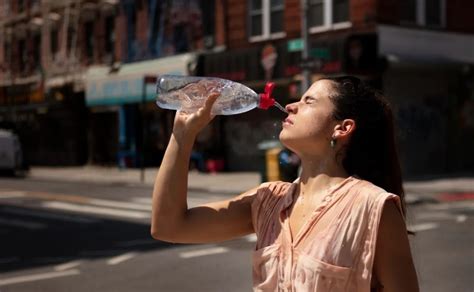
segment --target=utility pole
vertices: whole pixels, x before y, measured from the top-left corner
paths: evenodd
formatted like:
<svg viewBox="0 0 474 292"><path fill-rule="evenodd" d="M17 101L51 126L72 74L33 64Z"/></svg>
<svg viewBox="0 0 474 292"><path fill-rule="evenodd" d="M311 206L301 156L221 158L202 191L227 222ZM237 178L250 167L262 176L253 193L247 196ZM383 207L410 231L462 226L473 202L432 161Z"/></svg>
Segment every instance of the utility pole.
<svg viewBox="0 0 474 292"><path fill-rule="evenodd" d="M303 46L302 55L302 62L307 63L309 57L309 53L308 30L308 19L307 15L308 7L308 0L300 0L301 10L301 26ZM303 76L301 89L303 93L308 89L311 83L310 69L306 65L303 68Z"/></svg>

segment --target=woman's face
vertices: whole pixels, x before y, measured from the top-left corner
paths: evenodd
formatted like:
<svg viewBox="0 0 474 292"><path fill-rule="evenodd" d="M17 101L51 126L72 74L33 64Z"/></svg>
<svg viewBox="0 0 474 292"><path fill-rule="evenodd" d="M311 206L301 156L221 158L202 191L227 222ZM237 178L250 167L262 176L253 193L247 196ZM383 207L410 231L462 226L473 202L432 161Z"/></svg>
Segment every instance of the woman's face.
<svg viewBox="0 0 474 292"><path fill-rule="evenodd" d="M330 149L330 142L336 122L333 118L334 105L329 97L333 89L332 81L328 80L320 80L312 84L299 101L287 105L286 108L289 114L283 123L283 127L279 137L283 145L299 155L310 154L321 154Z"/></svg>

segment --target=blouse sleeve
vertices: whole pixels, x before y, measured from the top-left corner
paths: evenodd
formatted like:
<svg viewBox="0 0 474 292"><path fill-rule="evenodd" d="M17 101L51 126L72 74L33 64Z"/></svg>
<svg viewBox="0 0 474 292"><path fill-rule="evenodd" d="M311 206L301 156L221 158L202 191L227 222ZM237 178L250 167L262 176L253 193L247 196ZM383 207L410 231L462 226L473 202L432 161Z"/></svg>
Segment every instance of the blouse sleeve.
<svg viewBox="0 0 474 292"><path fill-rule="evenodd" d="M362 283L368 283L370 286L372 274L375 254L376 248L376 243L379 226L381 219L382 212L385 204L388 200L393 200L395 203L401 214L403 214L402 211L400 197L394 194L388 193L382 193L376 197L370 209L368 227L367 234L362 252L362 255L359 268L358 270L363 274L359 275L362 279ZM361 291L369 291L371 287L366 287Z"/></svg>

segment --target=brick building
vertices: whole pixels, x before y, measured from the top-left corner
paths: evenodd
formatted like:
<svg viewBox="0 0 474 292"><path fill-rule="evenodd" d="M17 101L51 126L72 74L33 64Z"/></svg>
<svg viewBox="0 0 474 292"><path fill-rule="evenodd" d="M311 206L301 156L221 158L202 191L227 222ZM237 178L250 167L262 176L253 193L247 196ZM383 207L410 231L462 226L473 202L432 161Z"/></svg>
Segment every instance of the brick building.
<svg viewBox="0 0 474 292"><path fill-rule="evenodd" d="M469 150L474 146L473 101L474 26L468 12L474 8L470 1L422 0L389 1L365 0L308 0L309 46L313 81L322 76L348 74L355 75L385 92L394 106L399 132L400 151L405 174L412 176L437 173L472 171L474 167L474 157ZM203 54L200 74L228 78L247 84L258 91L263 89L266 79L270 78L277 83L276 96L283 104L301 94L301 24L300 4L298 0L272 1L268 0L248 1L227 0L217 1L216 34L219 39L224 39L225 48L223 52ZM255 110L246 114L226 118L222 125L225 134L226 158L232 169L248 169L258 155L255 149L260 141L277 137L279 130L272 127L282 117L278 113L262 114Z"/></svg>
<svg viewBox="0 0 474 292"><path fill-rule="evenodd" d="M0 0L0 127L13 127L20 133L30 162L40 164L117 163L132 166L138 164L138 153L145 153L146 164L159 165L172 123L172 112L158 109L154 103L153 85L143 85L144 76L169 73L223 77L243 83L257 91L262 91L266 81L270 79L276 83L275 96L283 105L301 95L301 26L300 1L296 0L70 0ZM470 151L474 146L473 98L474 28L469 13L474 7L469 0L402 0L308 0L309 47L313 80L326 75L353 74L383 90L392 101L400 131L400 147L405 173L412 175L472 170L474 166L474 155ZM272 110L265 112L256 110L237 116L219 117L198 138L196 149L210 158L225 159L228 170L257 170L258 144L263 141L277 139L282 113Z"/></svg>
<svg viewBox="0 0 474 292"><path fill-rule="evenodd" d="M196 57L195 51L214 46L213 18L206 14L214 15L214 1L104 0L67 0L63 1L43 0L0 0L0 127L11 128L20 134L27 160L32 164L53 165L78 165L86 163L113 164L120 163L132 166L137 165L139 150L145 149L150 160L158 161L150 157L159 157L169 131L164 126L173 117L167 112L156 115L157 110L152 101L154 97L151 89L147 94L145 107L141 105L141 82L145 74L169 73L188 74L192 73ZM142 146L143 125L147 125L149 140L144 142L150 147ZM148 123L143 123L142 112L146 115Z"/></svg>

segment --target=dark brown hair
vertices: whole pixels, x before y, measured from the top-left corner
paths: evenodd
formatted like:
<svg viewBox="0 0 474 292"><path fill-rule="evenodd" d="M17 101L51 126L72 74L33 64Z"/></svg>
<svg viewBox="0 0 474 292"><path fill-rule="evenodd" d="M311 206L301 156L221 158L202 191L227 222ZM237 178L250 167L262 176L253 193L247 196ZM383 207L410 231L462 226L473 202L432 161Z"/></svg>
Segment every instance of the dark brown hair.
<svg viewBox="0 0 474 292"><path fill-rule="evenodd" d="M406 216L406 209L400 164L396 146L394 121L391 107L387 100L381 93L370 87L357 78L350 76L323 78L333 82L335 91L329 96L335 106L333 116L336 120L353 119L357 125L349 142L342 150L342 165L349 175L355 175L399 196L401 201L403 215Z"/></svg>

